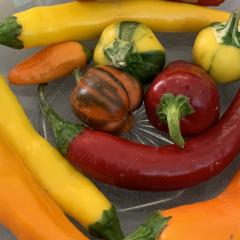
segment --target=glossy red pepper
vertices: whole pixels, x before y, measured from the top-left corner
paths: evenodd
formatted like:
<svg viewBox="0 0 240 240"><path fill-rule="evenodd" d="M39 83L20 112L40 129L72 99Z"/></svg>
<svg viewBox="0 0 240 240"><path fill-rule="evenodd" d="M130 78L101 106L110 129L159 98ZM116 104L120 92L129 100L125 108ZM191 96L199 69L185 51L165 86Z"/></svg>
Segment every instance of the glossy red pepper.
<svg viewBox="0 0 240 240"><path fill-rule="evenodd" d="M185 61L176 61L169 64L154 80L146 93L144 102L147 115L150 122L158 129L169 132L173 142L182 147L184 147L184 140L181 136L193 136L205 131L219 119L220 107L219 95L216 84L213 79L203 68Z"/></svg>
<svg viewBox="0 0 240 240"><path fill-rule="evenodd" d="M237 155L240 149L240 89L231 105L219 122L206 132L186 142L185 148L181 149L174 145L162 147L151 147L131 142L106 133L92 130L79 126L79 130L73 131L71 136L65 130L71 126L73 130L73 125L68 122L61 122L61 132L58 124L55 133L60 140L67 136L66 150L65 153L70 161L84 173L106 183L115 185L126 188L138 190L173 190L187 188L205 181L221 172ZM57 118L53 119L52 111L43 96L39 99L46 108L44 113L52 123L61 121L58 115L54 114Z"/></svg>
<svg viewBox="0 0 240 240"><path fill-rule="evenodd" d="M208 6L217 6L223 3L225 1L223 0L170 0L168 1L182 2L195 4L199 5Z"/></svg>

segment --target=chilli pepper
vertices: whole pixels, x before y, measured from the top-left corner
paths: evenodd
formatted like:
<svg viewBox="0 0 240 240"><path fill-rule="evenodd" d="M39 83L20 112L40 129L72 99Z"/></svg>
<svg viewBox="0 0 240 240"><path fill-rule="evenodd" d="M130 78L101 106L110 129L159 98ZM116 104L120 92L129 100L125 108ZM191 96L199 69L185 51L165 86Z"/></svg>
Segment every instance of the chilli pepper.
<svg viewBox="0 0 240 240"><path fill-rule="evenodd" d="M37 182L26 169L21 159L14 153L14 149L6 144L1 138L0 140L0 176L1 174L0 183L0 224L2 224L11 230L15 235L17 239L28 240L87 240L88 238L78 231L70 221L66 217L63 212L38 184Z"/></svg>
<svg viewBox="0 0 240 240"><path fill-rule="evenodd" d="M8 75L8 78L11 83L19 85L38 84L52 81L64 77L68 75L76 68L82 69L91 61L92 55L91 50L87 48L82 46L79 42L66 42L52 45L38 52L32 56L26 59L11 69Z"/></svg>
<svg viewBox="0 0 240 240"><path fill-rule="evenodd" d="M0 135L8 145L12 147L19 157L23 160L25 165L36 178L39 183L48 193L58 205L62 208L65 213L74 218L84 227L93 234L101 238L108 240L121 240L123 237L120 227L115 208L110 202L89 179L75 169L54 147L38 134L27 117L17 99L8 86L4 79L0 75L0 110Z"/></svg>
<svg viewBox="0 0 240 240"><path fill-rule="evenodd" d="M240 90L231 105L219 122L206 132L186 142L184 150L174 145L159 147L153 147L135 143L106 133L92 130L86 128L82 125L76 125L62 120L53 110L48 104L43 93L44 86L39 86L39 99L44 114L52 126L57 140L58 146L64 146L64 153L71 163L80 169L84 173L106 183L111 184L130 189L145 190L173 190L185 188L195 185L207 180L221 172L237 155L240 149ZM75 131L70 131L75 126Z"/></svg>
<svg viewBox="0 0 240 240"><path fill-rule="evenodd" d="M194 32L199 31L213 22L220 21L226 21L230 14L226 12L214 9L206 8L190 4L183 4L165 1L151 0L135 0L131 1L107 1L103 2L93 1L87 2L71 1L67 3L49 6L42 6L29 9L12 15L6 18L0 25L0 44L19 49L53 44L68 41L76 41L94 39L100 35L104 28L114 22L127 20L130 21L138 21L146 25L156 32Z"/></svg>
<svg viewBox="0 0 240 240"><path fill-rule="evenodd" d="M182 2L195 4L199 5L208 6L217 6L223 3L225 1L223 0L168 0L171 1Z"/></svg>
<svg viewBox="0 0 240 240"><path fill-rule="evenodd" d="M198 35L194 44L193 51L193 57L195 62L209 72L216 81L220 83L227 83L238 80L240 79L240 70L239 66L240 58L240 33L238 29L239 22L240 16L240 10L235 10L231 16L227 23L215 23L211 25L207 28L201 31Z"/></svg>
<svg viewBox="0 0 240 240"><path fill-rule="evenodd" d="M192 136L200 133L206 130L218 120L220 112L220 106L219 95L216 84L213 79L205 70L198 66L184 61L176 61L169 64L155 79L149 88L145 96L145 108L149 121L157 128L164 131L168 131L174 143L183 148L184 146L184 140L182 136Z"/></svg>
<svg viewBox="0 0 240 240"><path fill-rule="evenodd" d="M182 2L194 4L206 6L217 6L224 2L224 0L169 0L167 1ZM92 1L90 0L78 0L81 1ZM105 0L98 0L101 1L107 1ZM117 1L119 0L115 0Z"/></svg>

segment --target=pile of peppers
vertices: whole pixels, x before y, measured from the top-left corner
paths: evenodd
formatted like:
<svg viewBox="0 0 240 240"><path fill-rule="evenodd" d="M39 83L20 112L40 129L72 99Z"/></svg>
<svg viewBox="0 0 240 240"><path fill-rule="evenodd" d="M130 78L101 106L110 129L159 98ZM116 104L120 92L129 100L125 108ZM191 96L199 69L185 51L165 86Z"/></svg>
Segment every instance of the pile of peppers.
<svg viewBox="0 0 240 240"><path fill-rule="evenodd" d="M230 83L240 79L240 51L239 32L240 10L230 13L197 5L220 5L224 0L203 0L193 1L196 5L180 0L173 1L149 0L138 1L112 0L110 1L75 1L63 4L28 9L8 17L0 24L0 44L17 49L21 49L39 46L48 46L10 69L8 77L11 84L20 85L38 85L38 99L42 113L51 125L59 152L35 131L20 105L3 78L0 76L0 106L7 111L0 112L0 165L2 170L0 197L0 221L14 233L17 238L27 240L67 240L88 239L85 235L78 231L65 216L64 212L74 218L94 236L108 240L156 239L163 240L202 240L211 235L213 240L238 239L240 235L237 225L240 219L224 208L225 205L240 210L239 199L236 189L239 185L238 175L225 192L215 199L205 202L155 213L132 234L127 237L123 235L115 207L110 202L85 175L109 184L128 189L154 191L167 191L188 188L206 181L220 173L235 159L240 150L240 93L238 92L231 104L219 121L220 99L216 84ZM81 121L75 124L61 118L48 103L45 93L46 84L67 76L73 72L76 82L71 98L72 109ZM120 135L131 130L134 124L133 114L143 103L150 123L156 128L169 133L173 144L165 146L148 146L123 139ZM177 61L165 66L167 50L155 35L153 31L170 32L199 32L193 46L193 62ZM202 227L205 218L199 218L199 211L206 211L211 208L210 221L217 220L217 210L220 209L227 222L227 226L221 235L217 233L217 224L212 232ZM96 37L100 37L94 51L80 44L79 40L88 40ZM93 59L95 66L89 67L85 73L81 72ZM19 193L21 197L16 205L11 196L17 197ZM26 205L37 218L31 219ZM198 237L194 235L199 229L203 229ZM220 227L225 228L221 221L217 221ZM188 219L196 219L193 224ZM184 229L192 227L189 232Z"/></svg>

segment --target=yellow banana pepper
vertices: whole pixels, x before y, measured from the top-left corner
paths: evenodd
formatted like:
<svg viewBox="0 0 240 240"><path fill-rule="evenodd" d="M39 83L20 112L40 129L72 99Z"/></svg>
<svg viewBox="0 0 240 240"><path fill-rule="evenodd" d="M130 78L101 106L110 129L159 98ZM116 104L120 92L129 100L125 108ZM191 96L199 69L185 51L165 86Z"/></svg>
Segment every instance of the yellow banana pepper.
<svg viewBox="0 0 240 240"><path fill-rule="evenodd" d="M11 230L19 240L87 240L89 239L76 229L52 199L45 193L27 170L22 161L10 148L4 141L0 138L0 211L0 224L3 224ZM156 239L160 231L165 227L167 218L163 219L160 215L155 214L132 234L124 240L134 240ZM113 236L113 239L118 239L118 236Z"/></svg>
<svg viewBox="0 0 240 240"><path fill-rule="evenodd" d="M89 238L86 237L74 227L54 201L43 191L24 166L22 161L1 138L0 140L0 220L0 224L2 224L9 228L15 235L17 239L28 240L86 240Z"/></svg>
<svg viewBox="0 0 240 240"><path fill-rule="evenodd" d="M220 21L226 21L229 16L228 12L182 3L168 2L156 0L135 0L131 1L118 1L96 2L98 1L82 2L74 1L63 4L48 6L37 7L12 15L0 24L0 44L15 48L28 48L37 46L48 45L55 43L72 40L78 41L83 40L93 39L99 36L104 28L114 22L127 20L130 21L137 21L145 24L154 31L169 32L192 32L199 31L213 22Z"/></svg>
<svg viewBox="0 0 240 240"><path fill-rule="evenodd" d="M65 212L76 219L86 228L96 235L105 239L118 240L123 239L116 213L114 208L108 200L97 188L92 182L79 172L51 145L35 131L21 106L3 78L0 75L0 110L0 136L11 146L24 162L27 167L37 179L40 184L59 205Z"/></svg>
<svg viewBox="0 0 240 240"><path fill-rule="evenodd" d="M238 80L240 79L240 69L239 65L240 61L240 37L238 27L240 16L240 11L236 10L232 15L227 23L215 23L200 32L196 39L193 49L193 57L195 62L209 72L216 81L220 83L226 83Z"/></svg>

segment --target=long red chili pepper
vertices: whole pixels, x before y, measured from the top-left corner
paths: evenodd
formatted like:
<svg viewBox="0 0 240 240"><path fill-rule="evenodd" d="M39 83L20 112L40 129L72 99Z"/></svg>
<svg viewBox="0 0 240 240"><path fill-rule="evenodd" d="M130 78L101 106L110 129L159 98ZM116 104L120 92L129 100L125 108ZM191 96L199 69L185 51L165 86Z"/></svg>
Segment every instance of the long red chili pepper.
<svg viewBox="0 0 240 240"><path fill-rule="evenodd" d="M208 6L217 6L224 2L226 0L169 0L167 1L181 2L190 3L199 5ZM88 0L79 0L82 1L90 1Z"/></svg>
<svg viewBox="0 0 240 240"><path fill-rule="evenodd" d="M168 1L182 2L191 3L199 5L212 6L217 6L224 2L224 0L170 0Z"/></svg>
<svg viewBox="0 0 240 240"><path fill-rule="evenodd" d="M221 172L237 155L240 149L240 89L231 105L219 122L207 132L186 142L185 149L183 150L174 145L162 147L152 147L134 143L106 133L92 130L78 126L75 131L71 123L62 121L50 107L44 98L43 93L43 88L40 88L40 101L43 111L52 125L58 140L58 145L64 149L63 153L67 154L68 159L84 173L106 183L112 184L126 188L140 190L175 190L189 187L207 180ZM70 135L69 126L73 129ZM65 141L60 142L64 137Z"/></svg>

